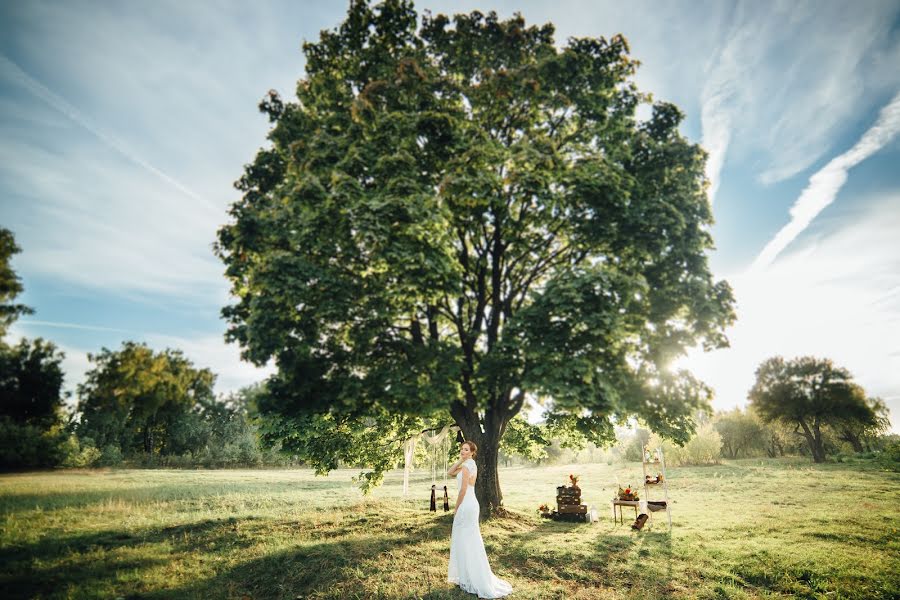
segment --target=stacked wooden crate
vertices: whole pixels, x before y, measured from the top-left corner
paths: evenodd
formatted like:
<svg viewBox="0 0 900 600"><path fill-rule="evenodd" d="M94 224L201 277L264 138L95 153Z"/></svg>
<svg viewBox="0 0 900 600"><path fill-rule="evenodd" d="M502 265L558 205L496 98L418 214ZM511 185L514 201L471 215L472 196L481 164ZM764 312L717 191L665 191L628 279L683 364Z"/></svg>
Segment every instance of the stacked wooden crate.
<svg viewBox="0 0 900 600"><path fill-rule="evenodd" d="M557 489L557 514L555 518L562 520L584 521L587 517L587 506L581 503L581 491L579 487L573 486L559 486Z"/></svg>

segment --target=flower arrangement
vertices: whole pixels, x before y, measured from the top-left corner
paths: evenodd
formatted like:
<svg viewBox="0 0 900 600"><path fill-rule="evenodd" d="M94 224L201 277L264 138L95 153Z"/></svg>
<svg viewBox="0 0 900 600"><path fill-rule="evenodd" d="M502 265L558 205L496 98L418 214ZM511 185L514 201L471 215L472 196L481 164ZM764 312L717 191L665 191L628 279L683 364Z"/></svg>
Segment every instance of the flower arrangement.
<svg viewBox="0 0 900 600"><path fill-rule="evenodd" d="M639 500L637 492L631 489L630 485L623 489L621 486L618 488L617 497L618 500L631 501L635 501Z"/></svg>
<svg viewBox="0 0 900 600"><path fill-rule="evenodd" d="M569 477L571 483L571 487L578 488L578 481L580 477L579 475L570 474Z"/></svg>
<svg viewBox="0 0 900 600"><path fill-rule="evenodd" d="M543 513L549 512L550 508L549 507L546 503L542 503L538 508L538 512Z"/></svg>

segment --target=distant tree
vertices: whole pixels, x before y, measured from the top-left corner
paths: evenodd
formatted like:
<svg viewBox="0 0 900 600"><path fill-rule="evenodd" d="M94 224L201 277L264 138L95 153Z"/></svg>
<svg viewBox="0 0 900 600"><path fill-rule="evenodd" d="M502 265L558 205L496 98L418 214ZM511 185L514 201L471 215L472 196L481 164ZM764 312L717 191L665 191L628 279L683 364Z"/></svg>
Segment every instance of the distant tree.
<svg viewBox="0 0 900 600"><path fill-rule="evenodd" d="M16 245L13 233L7 229L0 227L0 339L4 338L10 325L21 315L34 313L33 309L21 304L16 304L12 302L24 289L18 276L13 269L11 263L12 256L22 250Z"/></svg>
<svg viewBox="0 0 900 600"><path fill-rule="evenodd" d="M214 399L213 388L215 377L209 369L196 369L181 351L168 349L156 353L145 345L128 341L118 352L104 348L99 355L87 355L94 366L86 375L86 381L78 387L80 422L78 434L93 438L99 448L111 443L116 444L124 451L140 451L149 456L164 449L168 434L197 403L210 402Z"/></svg>
<svg viewBox="0 0 900 600"><path fill-rule="evenodd" d="M622 432L619 437L618 444L623 460L632 462L641 461L643 456L644 448L648 443L653 432L645 428L639 427L633 432Z"/></svg>
<svg viewBox="0 0 900 600"><path fill-rule="evenodd" d="M747 408L746 412L754 419L760 431L760 446L768 457L773 458L784 456L796 452L798 443L806 447L806 443L802 436L795 432L792 426L781 421L767 421L763 419L751 404Z"/></svg>
<svg viewBox="0 0 900 600"><path fill-rule="evenodd" d="M66 459L66 443L68 438L63 429L63 414L64 396L62 392L63 376L61 365L64 355L51 343L41 339L20 341L14 345L8 345L4 339L11 324L21 315L34 313L32 309L24 305L14 303L14 299L24 290L21 282L11 265L11 257L20 251L10 231L0 227L0 469L17 469L55 466Z"/></svg>
<svg viewBox="0 0 900 600"><path fill-rule="evenodd" d="M847 443L853 448L854 452L861 452L872 449L872 443L881 435L887 432L890 427L889 410L882 399L867 397L864 389L859 386L853 386L852 392L856 397L856 401L868 405L872 412L862 411L858 414L843 418L839 417L833 420L831 424L834 434L838 439Z"/></svg>
<svg viewBox="0 0 900 600"><path fill-rule="evenodd" d="M859 393L850 373L845 369L834 366L831 360L806 357L785 361L781 356L765 360L756 371L756 381L749 394L750 399L755 409L765 421L779 421L790 425L804 437L815 462L824 462L826 458L824 433L825 427L848 421L859 422L871 422L874 418L873 408L866 402L865 395Z"/></svg>
<svg viewBox="0 0 900 600"><path fill-rule="evenodd" d="M736 407L733 411L718 413L714 419L714 426L722 441L722 452L725 458L735 459L741 456L745 457L752 454L754 450L762 450L764 445L763 428L754 416Z"/></svg>
<svg viewBox="0 0 900 600"><path fill-rule="evenodd" d="M18 423L34 425L46 429L61 420L64 401L62 389L64 377L61 365L65 355L51 343L39 338L34 340L22 340L16 345L10 346L0 342L0 416L7 417Z"/></svg>

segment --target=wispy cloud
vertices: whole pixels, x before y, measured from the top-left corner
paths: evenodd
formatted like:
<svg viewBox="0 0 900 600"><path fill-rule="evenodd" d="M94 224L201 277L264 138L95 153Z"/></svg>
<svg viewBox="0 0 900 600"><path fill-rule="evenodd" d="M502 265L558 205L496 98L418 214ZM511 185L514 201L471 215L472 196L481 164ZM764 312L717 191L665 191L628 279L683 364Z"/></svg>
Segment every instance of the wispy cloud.
<svg viewBox="0 0 900 600"><path fill-rule="evenodd" d="M131 335L143 335L138 332L131 330L99 326L87 325L72 323L59 322L36 320L25 320L20 321L21 325L28 327L45 327L82 330L87 331L107 332L116 333L123 333Z"/></svg>
<svg viewBox="0 0 900 600"><path fill-rule="evenodd" d="M6 226L13 228L24 251L16 260L27 276L41 275L85 289L142 301L149 295L175 302L203 303L215 312L228 295L222 265L210 252L217 228L228 219L226 207L240 195L232 186L258 147L265 144L266 120L255 108L259 99L271 86L289 92L302 72L301 34L276 14L280 8L263 6L245 11L240 3L212 8L168 2L137 6L93 4L89 7L54 3L31 3L14 6L4 27L4 55L0 56L0 83L5 84L0 129L0 202Z"/></svg>
<svg viewBox="0 0 900 600"><path fill-rule="evenodd" d="M737 160L757 162L760 182L772 184L792 176L809 167L829 150L836 136L862 111L870 108L869 99L896 88L900 80L900 73L877 67L900 52L900 42L889 33L898 11L897 3L867 3L864 11L845 3L791 2L762 5L745 3L734 5L733 27L726 31L718 48L712 50L712 59L701 97L703 144L710 153L707 174L712 184L711 195L717 190L727 155L734 155ZM878 68L859 68L864 62Z"/></svg>
<svg viewBox="0 0 900 600"><path fill-rule="evenodd" d="M889 143L900 131L900 92L898 92L886 107L882 109L876 122L850 150L831 160L827 165L812 176L808 184L790 210L791 221L780 230L758 255L751 268L757 271L770 265L776 258L812 221L823 209L833 202L847 178L848 171Z"/></svg>
<svg viewBox="0 0 900 600"><path fill-rule="evenodd" d="M158 177L193 200L206 204L212 211L219 212L214 204L202 197L174 178L160 170L138 155L123 142L112 135L104 131L63 98L32 77L11 60L0 54L0 73L3 77L20 84L48 104L92 133L104 143L152 174Z"/></svg>

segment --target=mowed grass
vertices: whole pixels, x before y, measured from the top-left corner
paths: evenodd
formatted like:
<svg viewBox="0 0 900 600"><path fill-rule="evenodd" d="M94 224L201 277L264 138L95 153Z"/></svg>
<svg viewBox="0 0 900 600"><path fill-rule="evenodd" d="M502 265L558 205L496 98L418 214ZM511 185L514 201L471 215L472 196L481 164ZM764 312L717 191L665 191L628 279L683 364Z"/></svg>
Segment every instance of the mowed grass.
<svg viewBox="0 0 900 600"><path fill-rule="evenodd" d="M364 498L352 481L356 469L317 478L308 470L166 471L160 469L30 473L0 476L0 597L7 598L474 598L445 583L452 513L429 513L430 474L414 473L409 500L402 497L402 472L391 473L384 486ZM668 469L673 527L670 535L660 512L651 531L631 532L629 511L624 526L613 524L608 503L617 483L639 483L640 464L606 464L501 469L505 503L518 516L481 525L493 571L513 584L516 598L900 598L900 476L866 463L814 465L802 459L732 461L716 467ZM594 524L553 523L539 518L535 510L541 502L553 503L556 489L572 472L580 474L585 503L596 505L602 521Z"/></svg>

